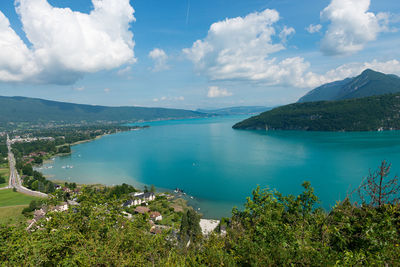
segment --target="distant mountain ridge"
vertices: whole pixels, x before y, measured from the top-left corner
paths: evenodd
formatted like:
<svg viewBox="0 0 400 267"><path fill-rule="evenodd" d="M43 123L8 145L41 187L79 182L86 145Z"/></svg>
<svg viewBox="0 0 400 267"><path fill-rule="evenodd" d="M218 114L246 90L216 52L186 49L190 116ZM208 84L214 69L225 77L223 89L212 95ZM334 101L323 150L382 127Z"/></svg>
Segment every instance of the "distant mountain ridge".
<svg viewBox="0 0 400 267"><path fill-rule="evenodd" d="M131 122L164 119L186 118L199 117L206 117L206 114L194 111L187 110L160 108L132 107L127 106L119 107L112 107L91 105L77 104L24 97L10 97L0 96L0 123L15 122L54 122L75 123L83 121L92 123L98 121L119 122Z"/></svg>
<svg viewBox="0 0 400 267"><path fill-rule="evenodd" d="M237 107L231 107L216 109L199 109L196 111L203 113L221 115L240 115L257 114L270 110L271 110L271 108L263 106L239 106Z"/></svg>
<svg viewBox="0 0 400 267"><path fill-rule="evenodd" d="M392 74L386 74L369 69L366 69L359 75L353 78L348 78L341 81L337 81L323 85L312 90L298 100L299 103L319 101L352 99L378 95L396 93L400 92L400 77Z"/></svg>

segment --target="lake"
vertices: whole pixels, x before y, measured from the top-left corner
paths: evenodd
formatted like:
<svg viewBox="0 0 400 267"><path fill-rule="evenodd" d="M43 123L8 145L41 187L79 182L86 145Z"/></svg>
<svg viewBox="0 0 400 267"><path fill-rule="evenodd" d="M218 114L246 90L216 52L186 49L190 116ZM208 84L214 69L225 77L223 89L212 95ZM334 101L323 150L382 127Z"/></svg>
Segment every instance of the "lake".
<svg viewBox="0 0 400 267"><path fill-rule="evenodd" d="M299 194L302 190L302 181L310 181L324 209L329 209L339 200L343 200L347 193L358 186L370 169L376 169L383 159L393 163L392 174L400 173L400 131L341 133L285 131L253 131L233 130L231 126L249 116L228 116L199 119L176 120L144 123L152 127L143 130L120 133L103 137L95 141L74 146L72 155L57 158L51 163L43 165L52 169L40 169L46 175L51 175L56 179L80 183L100 183L110 185L126 183L141 187L146 184L153 184L158 188L174 190L177 186L184 190L189 196L190 203L208 218L218 218L229 215L233 206L241 207L254 188L258 185L275 189L285 194Z"/></svg>

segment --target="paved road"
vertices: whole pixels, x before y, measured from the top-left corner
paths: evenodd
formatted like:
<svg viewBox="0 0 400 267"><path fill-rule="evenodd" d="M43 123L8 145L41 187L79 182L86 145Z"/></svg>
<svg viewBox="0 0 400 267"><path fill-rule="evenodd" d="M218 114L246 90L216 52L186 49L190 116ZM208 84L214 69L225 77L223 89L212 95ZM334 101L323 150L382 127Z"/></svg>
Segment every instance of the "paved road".
<svg viewBox="0 0 400 267"><path fill-rule="evenodd" d="M8 188L16 188L17 191L21 193L37 197L47 197L48 195L44 193L36 191L31 190L23 186L22 185L20 177L17 170L16 169L15 164L16 166L15 158L12 152L10 140L8 134L7 136L8 157L9 162L10 174L9 184Z"/></svg>

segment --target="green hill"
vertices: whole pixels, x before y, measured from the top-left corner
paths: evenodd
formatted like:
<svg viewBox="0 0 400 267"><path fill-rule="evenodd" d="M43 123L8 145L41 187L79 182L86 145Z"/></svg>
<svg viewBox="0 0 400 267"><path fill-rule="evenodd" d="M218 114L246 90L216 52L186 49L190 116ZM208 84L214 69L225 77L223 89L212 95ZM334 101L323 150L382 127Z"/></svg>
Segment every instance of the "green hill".
<svg viewBox="0 0 400 267"><path fill-rule="evenodd" d="M325 84L309 92L297 101L300 103L317 101L328 100L340 100L365 97L393 93L400 93L400 78L394 75L382 73L367 69L358 76L353 78L348 78L344 80L331 83Z"/></svg>
<svg viewBox="0 0 400 267"><path fill-rule="evenodd" d="M73 123L82 122L92 123L101 121L114 122L134 122L144 120L153 120L175 118L203 117L207 115L202 113L193 111L175 109L157 108L133 107L112 107L89 105L76 104L23 97L8 97L0 96L0 123L15 122L44 123L51 122Z"/></svg>
<svg viewBox="0 0 400 267"><path fill-rule="evenodd" d="M337 101L325 101L301 103L297 103L279 107L243 121L233 126L234 129L295 130L318 131L365 131L388 130L400 130L400 93L396 94L392 94L362 98Z"/></svg>

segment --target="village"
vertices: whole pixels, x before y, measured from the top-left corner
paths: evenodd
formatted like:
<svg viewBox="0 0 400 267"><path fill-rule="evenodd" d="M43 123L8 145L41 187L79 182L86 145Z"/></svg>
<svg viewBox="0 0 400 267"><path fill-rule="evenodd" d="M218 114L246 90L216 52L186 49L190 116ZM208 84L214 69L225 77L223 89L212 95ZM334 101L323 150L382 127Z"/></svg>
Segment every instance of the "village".
<svg viewBox="0 0 400 267"><path fill-rule="evenodd" d="M131 221L135 220L135 216L141 216L146 219L150 226L149 233L157 235L170 230L173 235L177 235L182 214L186 209L193 209L185 204L186 202L172 194L168 193L140 192L133 192L128 194L125 201L120 205L121 210L120 214ZM48 198L58 198L62 197L65 201L58 202L56 205L43 204L36 207L32 212L33 218L28 220L26 230L32 232L41 229L41 220L50 221L53 213L64 212L76 212L80 205L79 200L82 193L83 186L72 183L65 183L63 186L59 184L55 184L56 191ZM203 236L207 236L211 233L216 230L220 223L219 220L200 219L199 223ZM226 234L225 229L223 228L220 234Z"/></svg>

